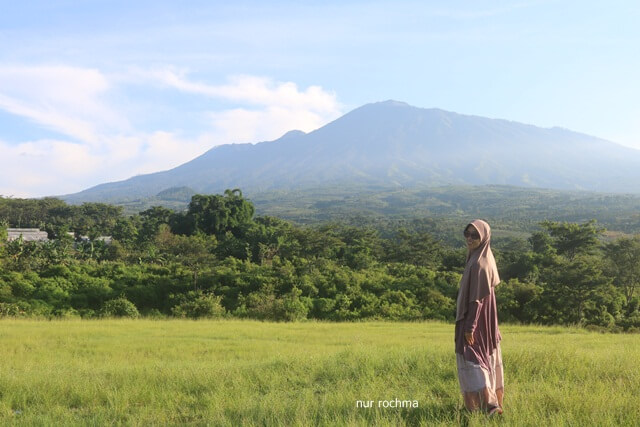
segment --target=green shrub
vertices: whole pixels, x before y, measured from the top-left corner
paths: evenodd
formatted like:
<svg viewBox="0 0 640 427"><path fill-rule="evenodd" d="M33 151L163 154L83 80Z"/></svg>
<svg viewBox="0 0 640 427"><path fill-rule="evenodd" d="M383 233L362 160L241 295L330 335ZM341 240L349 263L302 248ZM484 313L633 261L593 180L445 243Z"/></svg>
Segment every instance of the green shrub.
<svg viewBox="0 0 640 427"><path fill-rule="evenodd" d="M71 319L80 317L80 313L76 310L72 308L61 308L63 309L58 309L53 311L53 315L58 318L65 319Z"/></svg>
<svg viewBox="0 0 640 427"><path fill-rule="evenodd" d="M28 305L27 303L23 302L12 303L8 303L0 302L0 317L22 317L27 315Z"/></svg>
<svg viewBox="0 0 640 427"><path fill-rule="evenodd" d="M100 317L122 317L137 318L139 317L139 313L135 305L123 297L107 301L105 303L100 311Z"/></svg>
<svg viewBox="0 0 640 427"><path fill-rule="evenodd" d="M165 319L167 316L159 310L157 309L150 309L146 311L141 314L146 318L153 319Z"/></svg>
<svg viewBox="0 0 640 427"><path fill-rule="evenodd" d="M78 314L84 319L88 319L98 317L98 316L95 310L91 309L78 309Z"/></svg>
<svg viewBox="0 0 640 427"><path fill-rule="evenodd" d="M217 318L221 317L225 314L225 310L221 303L221 297L210 294L205 294L201 292L190 292L191 299L182 302L172 308L172 314L177 317L197 319L198 318Z"/></svg>
<svg viewBox="0 0 640 427"><path fill-rule="evenodd" d="M297 288L293 288L290 292L278 298L268 290L264 290L252 293L245 297L240 297L241 304L234 314L243 317L248 317L260 320L281 321L297 321L306 319L309 312L313 304L311 299L307 297L301 297L301 291Z"/></svg>

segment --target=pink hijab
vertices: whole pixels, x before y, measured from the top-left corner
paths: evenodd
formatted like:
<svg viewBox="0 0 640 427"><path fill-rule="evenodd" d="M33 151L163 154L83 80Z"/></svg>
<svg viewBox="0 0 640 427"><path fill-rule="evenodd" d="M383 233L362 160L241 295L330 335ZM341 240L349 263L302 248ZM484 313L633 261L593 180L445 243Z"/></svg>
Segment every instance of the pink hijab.
<svg viewBox="0 0 640 427"><path fill-rule="evenodd" d="M492 289L497 286L500 280L494 256L491 250L490 245L491 230L489 224L482 220L475 220L467 225L471 225L479 232L481 243L479 247L468 253L466 265L460 284L460 289L458 295L457 304L456 321L463 320L467 311L469 302L474 301L479 301L490 294Z"/></svg>

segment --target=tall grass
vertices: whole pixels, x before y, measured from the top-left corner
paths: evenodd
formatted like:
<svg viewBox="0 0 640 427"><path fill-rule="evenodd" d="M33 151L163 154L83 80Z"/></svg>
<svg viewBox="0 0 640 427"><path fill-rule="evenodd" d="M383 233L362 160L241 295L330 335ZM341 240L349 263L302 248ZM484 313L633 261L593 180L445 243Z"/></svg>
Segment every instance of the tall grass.
<svg viewBox="0 0 640 427"><path fill-rule="evenodd" d="M208 321L88 320L53 321L1 320L0 325L0 424L33 425L171 425L175 424L236 426L241 425L487 425L638 425L640 421L640 341L637 335L603 334L568 328L502 326L505 373L505 414L496 420L463 411L456 376L452 325L432 322L418 323L365 322L361 323L267 323L237 320ZM377 408L378 402L397 400L417 400L418 408ZM357 400L375 401L372 408L356 408Z"/></svg>

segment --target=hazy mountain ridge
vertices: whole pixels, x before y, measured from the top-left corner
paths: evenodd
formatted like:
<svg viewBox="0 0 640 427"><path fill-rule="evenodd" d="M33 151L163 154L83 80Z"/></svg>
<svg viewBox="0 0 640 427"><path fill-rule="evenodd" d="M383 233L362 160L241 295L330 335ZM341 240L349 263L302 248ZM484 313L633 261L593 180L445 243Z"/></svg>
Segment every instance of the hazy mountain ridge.
<svg viewBox="0 0 640 427"><path fill-rule="evenodd" d="M94 201L120 202L154 196L167 188L187 186L198 192L221 192L227 188L240 188L248 193L329 185L367 185L393 187L490 184L608 192L640 192L640 152L605 140L560 128L542 128L505 120L463 115L442 110L416 108L400 102L388 101L363 106L308 134L298 131L289 132L279 139L255 144L230 144L215 147L191 161L167 171L137 176L124 181L103 184L63 198L71 202Z"/></svg>

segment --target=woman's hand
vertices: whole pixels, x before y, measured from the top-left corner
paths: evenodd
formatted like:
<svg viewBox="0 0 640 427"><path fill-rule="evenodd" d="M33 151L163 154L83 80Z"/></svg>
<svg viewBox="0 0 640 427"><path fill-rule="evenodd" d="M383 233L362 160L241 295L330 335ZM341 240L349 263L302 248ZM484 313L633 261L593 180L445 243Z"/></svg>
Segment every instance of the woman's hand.
<svg viewBox="0 0 640 427"><path fill-rule="evenodd" d="M465 332L464 335L466 341L468 345L473 345L474 343L473 333Z"/></svg>

